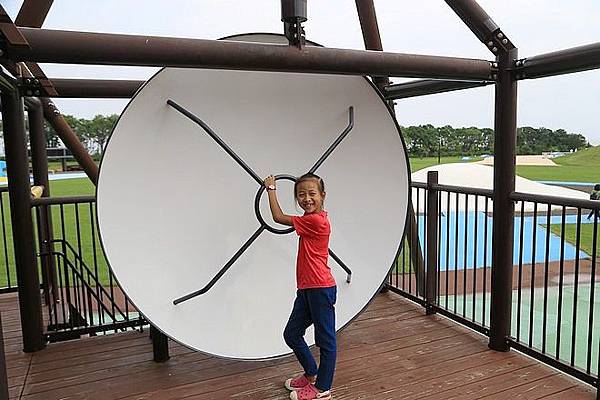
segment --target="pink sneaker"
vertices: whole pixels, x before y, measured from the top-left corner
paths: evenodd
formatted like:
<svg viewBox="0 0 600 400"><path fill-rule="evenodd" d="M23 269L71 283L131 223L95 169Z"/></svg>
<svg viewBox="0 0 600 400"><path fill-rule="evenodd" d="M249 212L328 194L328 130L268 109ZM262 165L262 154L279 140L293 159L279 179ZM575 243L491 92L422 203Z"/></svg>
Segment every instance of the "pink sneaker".
<svg viewBox="0 0 600 400"><path fill-rule="evenodd" d="M311 383L308 379L304 374L302 374L294 378L287 379L284 384L287 389L291 391L301 390L302 389Z"/></svg>
<svg viewBox="0 0 600 400"><path fill-rule="evenodd" d="M331 391L320 392L313 384L309 384L301 389L290 393L290 399L295 400L315 400L313 399L332 400Z"/></svg>

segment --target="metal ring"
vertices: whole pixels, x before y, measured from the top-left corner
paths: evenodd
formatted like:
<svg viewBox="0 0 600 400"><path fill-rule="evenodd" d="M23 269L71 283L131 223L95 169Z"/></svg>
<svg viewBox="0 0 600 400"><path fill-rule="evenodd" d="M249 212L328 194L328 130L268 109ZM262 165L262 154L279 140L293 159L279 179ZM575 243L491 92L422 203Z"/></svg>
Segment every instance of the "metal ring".
<svg viewBox="0 0 600 400"><path fill-rule="evenodd" d="M260 224L267 230L275 234L286 234L290 233L294 231L293 227L283 229L275 228L267 224L263 218L260 212L260 199L263 193L267 189L262 184L256 195L254 204L255 212L257 218ZM275 180L288 180L293 182L297 182L297 178L291 175L285 174L275 175Z"/></svg>

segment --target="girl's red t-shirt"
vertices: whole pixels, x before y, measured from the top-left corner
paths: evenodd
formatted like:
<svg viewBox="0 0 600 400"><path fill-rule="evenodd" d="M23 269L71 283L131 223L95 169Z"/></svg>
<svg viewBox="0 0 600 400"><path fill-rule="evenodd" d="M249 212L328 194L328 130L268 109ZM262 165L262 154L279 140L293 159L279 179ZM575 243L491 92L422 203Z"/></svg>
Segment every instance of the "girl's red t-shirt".
<svg viewBox="0 0 600 400"><path fill-rule="evenodd" d="M292 221L294 229L299 236L299 240L296 270L296 279L298 289L318 288L336 286L335 280L328 265L328 257L329 239L331 231L328 215L326 211L322 211L318 213L306 214L302 216L293 216Z"/></svg>

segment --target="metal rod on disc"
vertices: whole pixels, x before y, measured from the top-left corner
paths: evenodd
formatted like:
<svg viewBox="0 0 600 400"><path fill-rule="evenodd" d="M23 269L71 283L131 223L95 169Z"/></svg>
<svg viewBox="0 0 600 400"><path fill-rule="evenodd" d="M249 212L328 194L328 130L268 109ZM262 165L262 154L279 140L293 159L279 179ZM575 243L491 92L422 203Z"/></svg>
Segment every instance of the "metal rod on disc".
<svg viewBox="0 0 600 400"><path fill-rule="evenodd" d="M331 249L327 249L329 254L343 270L347 273L347 277L346 282L349 283L351 282L352 271L343 262Z"/></svg>
<svg viewBox="0 0 600 400"><path fill-rule="evenodd" d="M183 302L208 292L214 285L225 273L245 251L258 237L264 230L265 228L262 224L253 234L232 257L207 285L201 289L176 299L172 302L175 306Z"/></svg>
<svg viewBox="0 0 600 400"><path fill-rule="evenodd" d="M174 108L200 126L208 133L210 137L214 139L224 151L232 157L248 174L262 186L263 184L263 180L221 139L206 123L192 113L187 110L172 100L167 100L167 104Z"/></svg>
<svg viewBox="0 0 600 400"><path fill-rule="evenodd" d="M309 171L309 173L314 173L327 158L335 149L354 127L354 110L353 106L349 106L349 122L347 126L344 130L319 159Z"/></svg>

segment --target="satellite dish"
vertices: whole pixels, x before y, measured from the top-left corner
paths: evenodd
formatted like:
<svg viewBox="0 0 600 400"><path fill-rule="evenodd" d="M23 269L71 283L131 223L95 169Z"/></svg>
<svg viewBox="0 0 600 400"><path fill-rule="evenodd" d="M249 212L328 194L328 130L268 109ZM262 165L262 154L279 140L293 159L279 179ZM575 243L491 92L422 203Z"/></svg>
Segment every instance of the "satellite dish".
<svg viewBox="0 0 600 400"><path fill-rule="evenodd" d="M97 189L97 215L101 240L107 260L124 292L150 322L171 338L198 351L236 359L265 359L290 353L281 336L295 297L295 260L298 237L291 229L273 222L260 181L269 174L279 175L278 192L283 211L289 214L301 214L293 199L293 180L311 169L324 178L327 194L325 204L332 225L330 266L338 284L336 329L340 329L358 315L378 291L398 253L406 221L409 192L408 158L397 124L377 91L366 78L353 76L221 70L164 68L149 80L131 100L113 130L102 159ZM237 40L286 43L284 37L262 34L227 38ZM310 329L305 336L309 345L315 343Z"/></svg>

